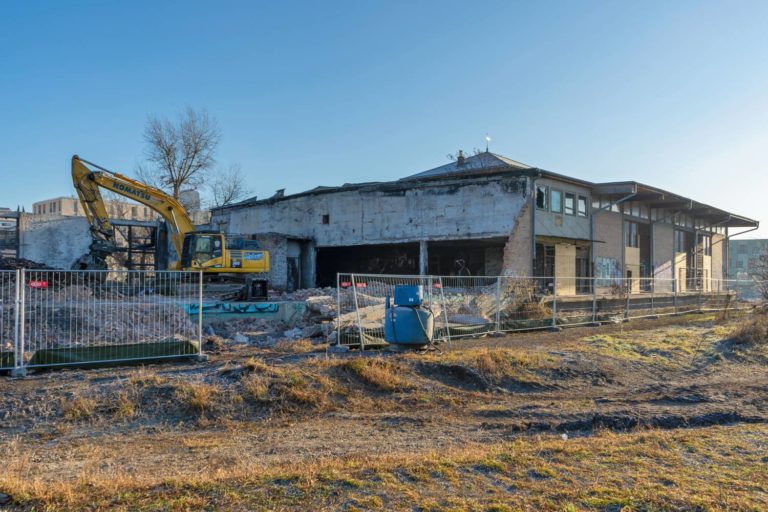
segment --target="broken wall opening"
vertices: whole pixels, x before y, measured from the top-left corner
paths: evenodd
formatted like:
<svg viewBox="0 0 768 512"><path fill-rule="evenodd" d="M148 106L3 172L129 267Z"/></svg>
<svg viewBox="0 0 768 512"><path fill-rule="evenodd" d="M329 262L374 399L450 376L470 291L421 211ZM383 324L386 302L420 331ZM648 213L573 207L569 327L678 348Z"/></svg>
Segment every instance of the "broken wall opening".
<svg viewBox="0 0 768 512"><path fill-rule="evenodd" d="M452 276L493 276L502 274L504 248L506 240L502 239L490 239L486 240L463 240L428 242L428 272L435 275Z"/></svg>
<svg viewBox="0 0 768 512"><path fill-rule="evenodd" d="M419 243L405 243L403 244L388 244L336 247L321 247L317 249L317 287L336 286L337 273L386 274L398 274L415 275L419 273Z"/></svg>

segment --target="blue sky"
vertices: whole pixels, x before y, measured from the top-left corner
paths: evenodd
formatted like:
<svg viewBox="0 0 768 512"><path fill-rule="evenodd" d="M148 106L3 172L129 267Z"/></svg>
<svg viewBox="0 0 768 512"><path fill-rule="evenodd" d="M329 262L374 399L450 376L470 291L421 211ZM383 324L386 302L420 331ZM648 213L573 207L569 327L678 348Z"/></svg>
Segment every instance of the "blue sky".
<svg viewBox="0 0 768 512"><path fill-rule="evenodd" d="M4 2L0 8L0 151L0 206L30 205L37 200L72 193L68 159L74 153L112 169L131 173L143 157L142 130L148 115L173 116L187 105L205 108L218 119L223 135L218 158L222 167L238 162L247 173L249 189L262 198L283 187L290 193L321 185L394 179L447 163L446 154L483 146L485 133L492 135L491 150L544 169L596 181L637 180L766 222L758 234L768 237L768 1L684 1L378 2L357 0L346 2Z"/></svg>

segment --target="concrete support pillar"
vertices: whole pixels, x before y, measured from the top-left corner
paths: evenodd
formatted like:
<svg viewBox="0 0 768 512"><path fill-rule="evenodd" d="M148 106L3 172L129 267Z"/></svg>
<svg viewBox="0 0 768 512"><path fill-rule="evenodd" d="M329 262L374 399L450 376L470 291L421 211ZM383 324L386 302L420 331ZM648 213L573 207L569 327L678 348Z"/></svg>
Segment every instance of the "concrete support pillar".
<svg viewBox="0 0 768 512"><path fill-rule="evenodd" d="M428 241L419 241L419 275L426 275L428 271Z"/></svg>

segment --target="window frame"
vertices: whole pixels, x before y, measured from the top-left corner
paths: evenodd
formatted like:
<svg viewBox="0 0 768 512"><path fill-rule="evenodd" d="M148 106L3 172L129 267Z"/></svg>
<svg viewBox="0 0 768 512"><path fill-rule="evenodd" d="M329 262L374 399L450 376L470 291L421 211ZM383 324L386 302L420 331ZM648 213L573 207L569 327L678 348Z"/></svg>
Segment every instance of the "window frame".
<svg viewBox="0 0 768 512"><path fill-rule="evenodd" d="M549 192L550 197L549 198L549 206L552 213L563 214L563 204L564 194L562 190L551 188ZM554 208L554 202L552 198L556 192L559 196L559 207L556 211Z"/></svg>
<svg viewBox="0 0 768 512"><path fill-rule="evenodd" d="M589 214L589 209L588 198L582 195L578 195L576 203L576 216L586 218ZM583 201L584 208L583 213L581 209L582 201Z"/></svg>
<svg viewBox="0 0 768 512"><path fill-rule="evenodd" d="M576 194L568 192L564 194L563 210L565 215L576 215ZM569 213L568 209L568 202L569 198L571 202L570 211Z"/></svg>

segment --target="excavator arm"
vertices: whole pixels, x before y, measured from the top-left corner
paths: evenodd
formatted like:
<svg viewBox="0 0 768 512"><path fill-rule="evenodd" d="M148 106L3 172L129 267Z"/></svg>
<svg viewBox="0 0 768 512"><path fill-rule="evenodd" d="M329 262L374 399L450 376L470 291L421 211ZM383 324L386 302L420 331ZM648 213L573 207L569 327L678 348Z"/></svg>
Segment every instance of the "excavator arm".
<svg viewBox="0 0 768 512"><path fill-rule="evenodd" d="M195 231L194 225L184 208L176 199L160 190L123 175L108 170L82 159L75 155L72 159L72 179L79 198L83 206L94 240L92 251L108 254L115 244L113 227L110 220L107 206L101 195L100 187L138 202L154 210L169 224L171 240L178 255L181 259L183 239L186 234Z"/></svg>

